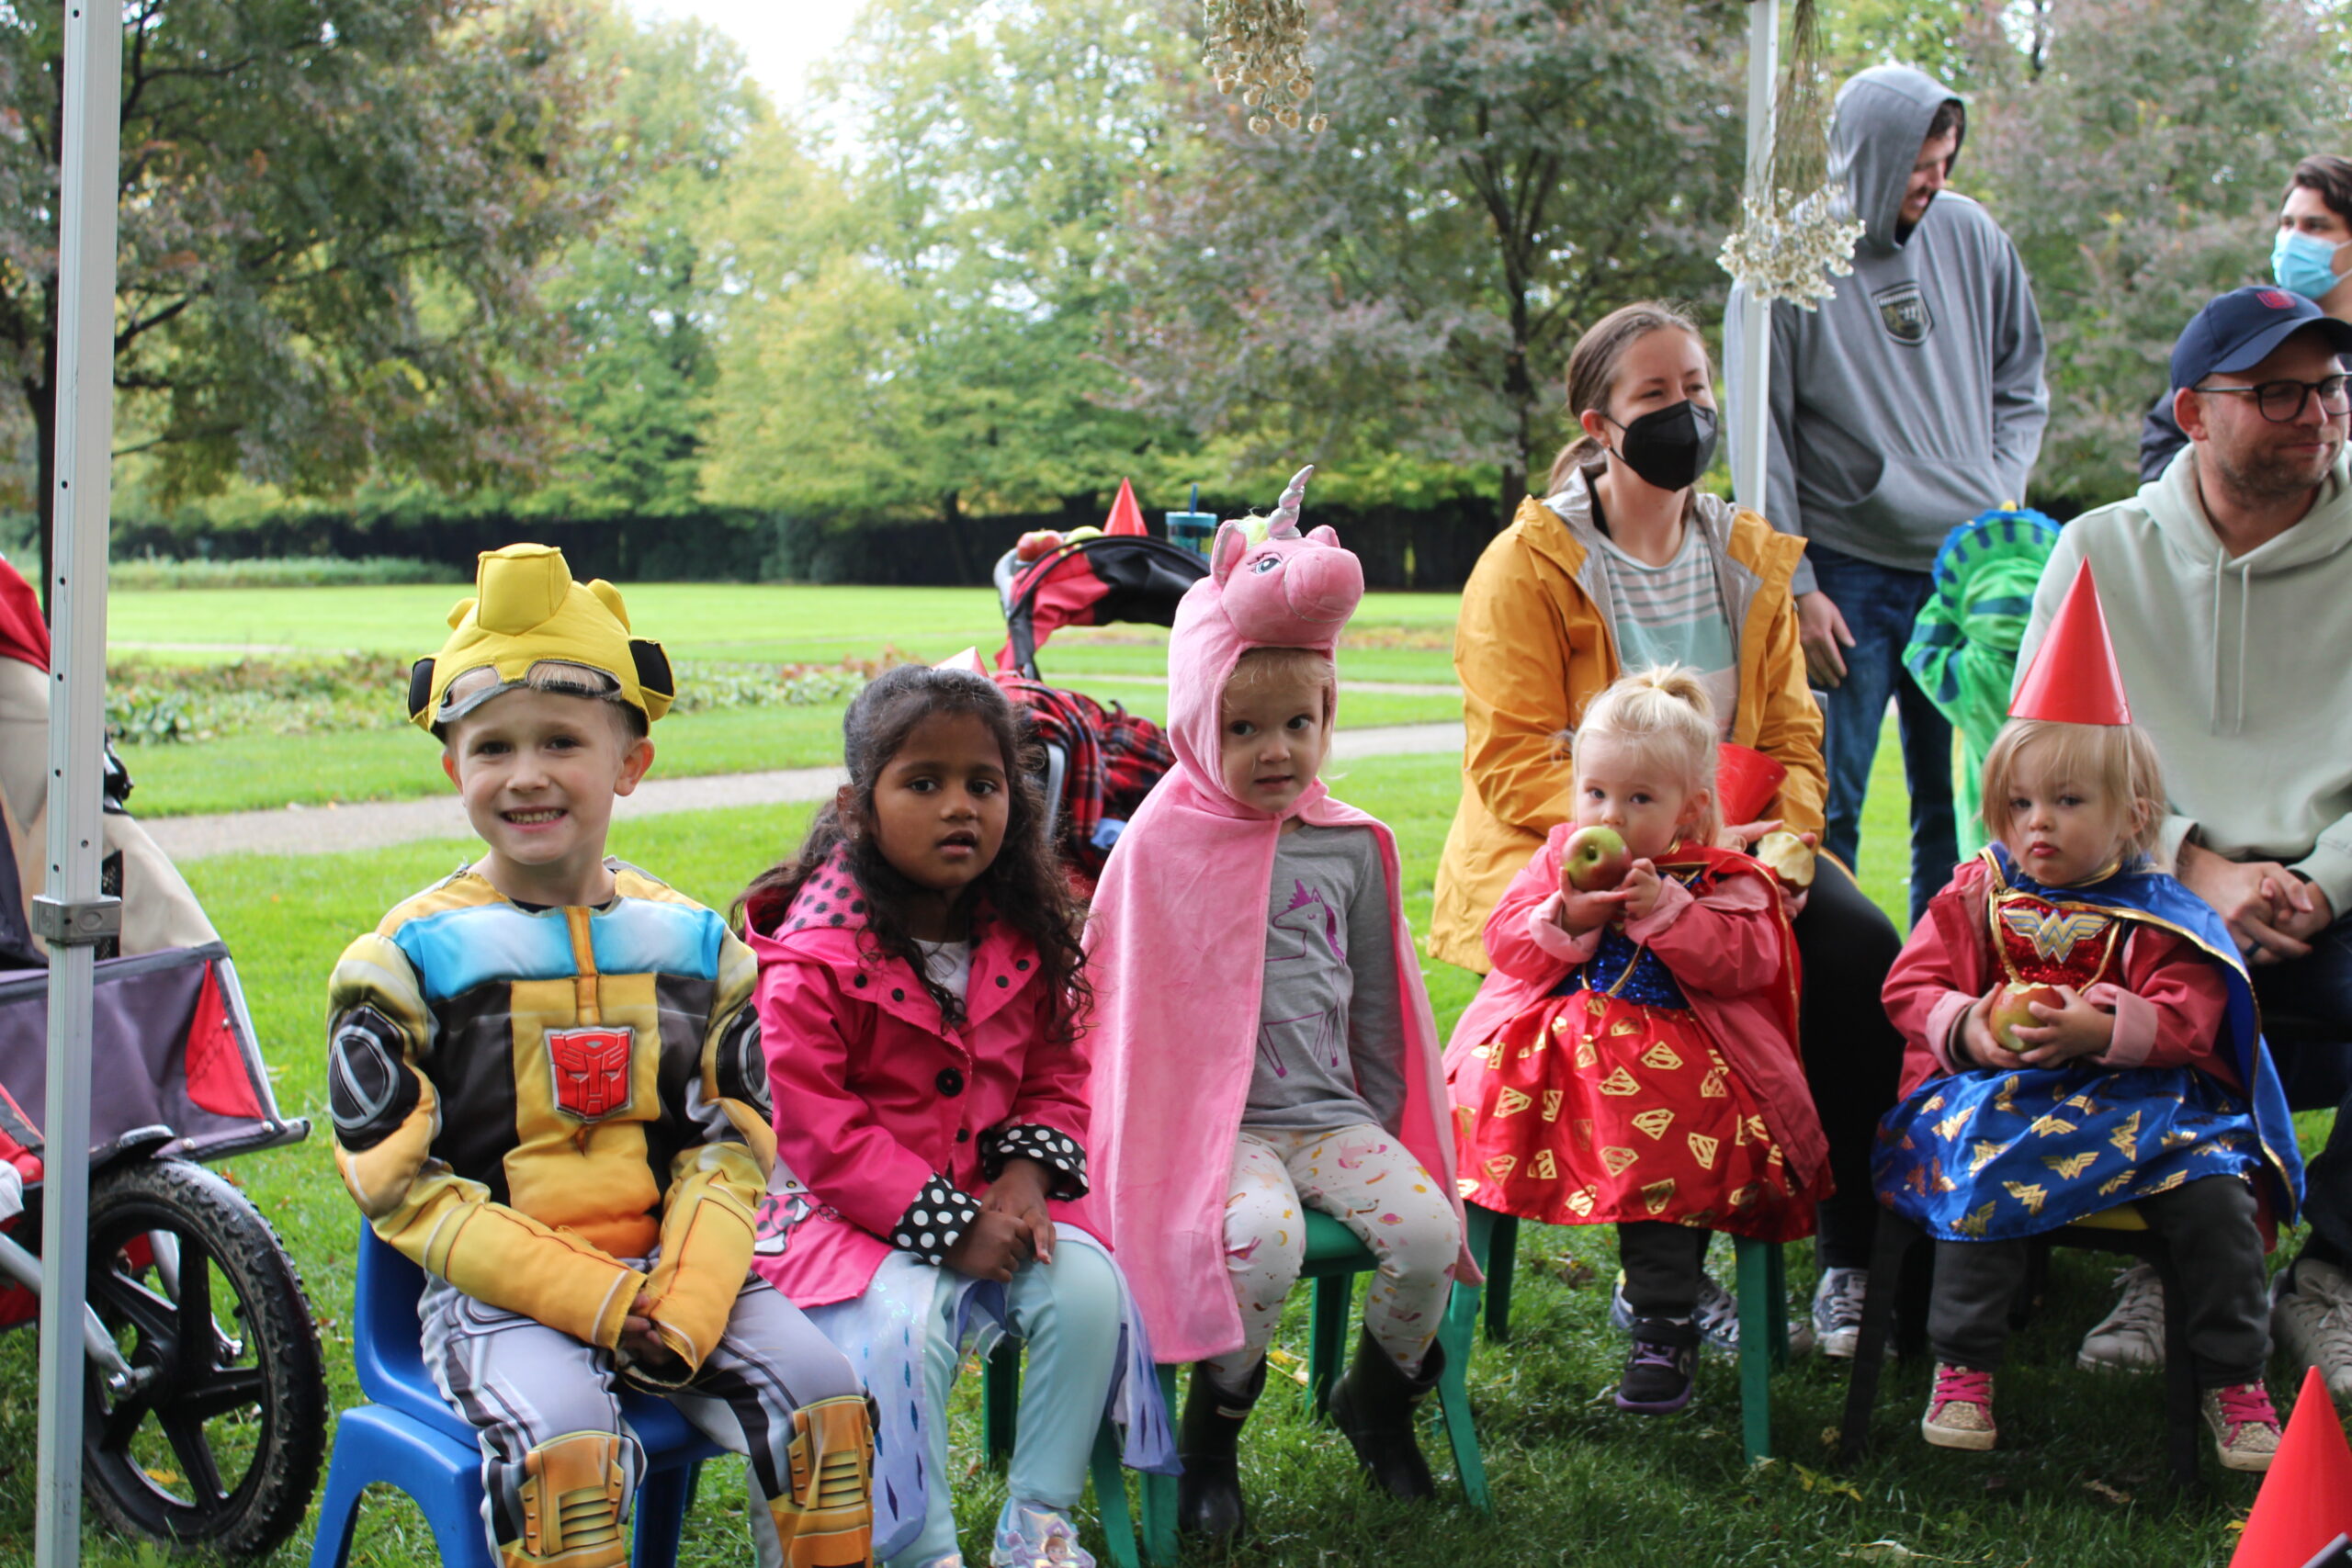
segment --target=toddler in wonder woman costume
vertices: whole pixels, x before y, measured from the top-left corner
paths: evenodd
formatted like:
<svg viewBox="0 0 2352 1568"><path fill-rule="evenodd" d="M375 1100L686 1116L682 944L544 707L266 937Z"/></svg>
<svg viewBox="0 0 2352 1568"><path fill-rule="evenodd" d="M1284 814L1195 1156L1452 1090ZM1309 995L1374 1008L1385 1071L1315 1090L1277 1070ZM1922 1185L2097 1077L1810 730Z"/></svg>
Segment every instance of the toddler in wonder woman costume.
<svg viewBox="0 0 2352 1568"><path fill-rule="evenodd" d="M1481 1051L1487 1065L1477 1105L1460 1104L1462 1192L1487 1209L1558 1224L1616 1223L1634 1344L1614 1400L1621 1409L1653 1415L1681 1409L1692 1397L1702 1259L1712 1230L1778 1241L1812 1234L1815 1201L1827 1191L1826 1147L1794 1048L1798 964L1780 892L1770 874L1747 855L1712 847L1717 733L1703 687L1687 668L1670 665L1624 676L1592 703L1573 737L1576 821L1559 827L1504 894L1485 928L1487 951L1521 1004ZM1619 887L1579 891L1562 861L1571 833L1594 825L1616 829L1634 861Z"/></svg>
<svg viewBox="0 0 2352 1568"><path fill-rule="evenodd" d="M2131 720L2087 565L2082 569L1984 762L1982 816L1995 841L1935 897L1889 976L1883 999L1908 1043L1902 1101L1883 1120L1873 1170L1881 1199L1937 1238L1928 1336L1939 1365L1922 1434L1934 1446L1983 1450L1996 1445L1992 1386L2030 1237L2127 1202L2167 1242L2177 1267L2206 1418L2225 1467L2267 1471L2280 1434L2261 1375L2270 1345L2262 1258L2267 1227L2297 1207L2302 1174L2285 1100L2257 1029L2251 992L2234 944L2215 911L2152 863L2165 797L2152 745Z"/></svg>

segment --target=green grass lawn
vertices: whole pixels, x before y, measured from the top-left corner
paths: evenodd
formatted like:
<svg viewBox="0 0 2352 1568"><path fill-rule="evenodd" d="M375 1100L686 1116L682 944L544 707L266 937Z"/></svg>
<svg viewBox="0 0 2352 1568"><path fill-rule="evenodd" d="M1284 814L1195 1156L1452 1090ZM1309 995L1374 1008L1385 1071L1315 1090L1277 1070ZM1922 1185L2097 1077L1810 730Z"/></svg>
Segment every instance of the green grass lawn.
<svg viewBox="0 0 2352 1568"><path fill-rule="evenodd" d="M1344 1445L1277 1384L1250 1429L1244 1467L1257 1533L1221 1561L1299 1568L1517 1568L1529 1564L1843 1563L1908 1560L2051 1568L2225 1562L2253 1483L2222 1479L2204 1499L2176 1501L2162 1480L2161 1388L2153 1381L2090 1377L2073 1370L2074 1340L2107 1306L2107 1268L2077 1254L2058 1258L2046 1306L2017 1343L2003 1384L2003 1450L1983 1457L1929 1451L1915 1435L1927 1374L1917 1366L1890 1373L1872 1458L1851 1474L1833 1471L1825 1436L1837 1421L1846 1379L1835 1364L1800 1362L1773 1384L1776 1463L1753 1471L1741 1463L1734 1369L1711 1359L1692 1411L1658 1421L1619 1416L1606 1403L1623 1351L1605 1320L1614 1241L1606 1229L1532 1229L1523 1236L1512 1342L1479 1346L1469 1376L1498 1508L1491 1520L1464 1509L1449 1476L1435 1508L1410 1508L1366 1495ZM237 956L286 1111L326 1123L321 1004L325 976L342 944L401 897L443 874L466 852L453 840L339 857L227 857L189 866L190 879ZM278 1227L301 1269L326 1340L334 1406L356 1403L346 1340L356 1214L334 1176L323 1133L305 1145L233 1161L233 1173ZM783 807L681 815L619 825L612 849L719 906L753 873L796 842L808 809ZM1391 822L1401 840L1409 919L1425 926L1434 865L1459 790L1457 763L1444 756L1368 760L1334 773L1337 793ZM28 1561L33 1507L33 1337L16 1334L0 1342L0 1443L18 1458L0 1461L0 1561ZM740 1463L713 1465L690 1523L684 1561L698 1567L744 1562ZM414 1509L390 1493L370 1495L352 1561L374 1568L426 1568L435 1557ZM1897 908L1903 796L1891 747L1883 750L1861 874L1871 896ZM955 1454L959 1517L978 1529L1001 1502L1001 1481L978 1464L977 1378L961 1388ZM1447 1024L1473 988L1465 973L1430 964L1430 990ZM92 1563L144 1565L156 1558L92 1533L85 1551ZM1303 1357L1306 1327L1300 1292L1278 1347ZM1791 1249L1797 1289L1811 1285L1807 1247ZM277 1562L301 1562L307 1531Z"/></svg>
<svg viewBox="0 0 2352 1568"><path fill-rule="evenodd" d="M441 794L449 789L430 739L405 723L390 728L320 736L252 731L198 743L123 747L122 754L136 784L134 810L146 817L414 798ZM653 730L656 776L676 777L840 764L844 702L806 705L780 705L702 710L666 716ZM1459 720L1458 697L1363 692L1349 694L1340 710L1342 729ZM1165 687L1079 679L1061 682L1160 722L1167 716Z"/></svg>
<svg viewBox="0 0 2352 1568"><path fill-rule="evenodd" d="M632 622L639 634L661 640L673 658L828 663L870 656L888 644L911 656L937 660L970 645L990 652L1004 641L1005 628L992 588L913 589L882 587L651 583L624 586ZM121 592L108 599L108 641L116 653L148 648L379 651L414 657L438 643L447 613L462 592L442 584L355 587L257 588ZM1458 593L1368 593L1355 619L1356 628L1450 628L1456 615ZM1057 637L1041 660L1048 668L1067 658Z"/></svg>
<svg viewBox="0 0 2352 1568"><path fill-rule="evenodd" d="M975 646L990 659L1005 636L992 591L654 584L629 590L632 619L681 659L832 664L879 656L886 648L933 660ZM125 746L141 814L153 817L421 797L446 788L428 746L400 717L401 690L385 690L383 728L322 735L252 730L195 743ZM429 586L130 592L111 597L109 633L118 656L183 661L265 650L417 652L431 641L456 593L449 587ZM836 764L843 703L700 710L666 717L655 732L659 773L672 777ZM1351 680L1451 685L1450 636L1457 594L1369 594L1351 635L1367 644L1343 652L1342 667ZM1166 716L1165 688L1088 676L1165 675L1163 627L1067 628L1039 654L1046 679L1159 720ZM1341 707L1341 725L1349 728L1459 719L1457 698L1402 693L1352 692Z"/></svg>

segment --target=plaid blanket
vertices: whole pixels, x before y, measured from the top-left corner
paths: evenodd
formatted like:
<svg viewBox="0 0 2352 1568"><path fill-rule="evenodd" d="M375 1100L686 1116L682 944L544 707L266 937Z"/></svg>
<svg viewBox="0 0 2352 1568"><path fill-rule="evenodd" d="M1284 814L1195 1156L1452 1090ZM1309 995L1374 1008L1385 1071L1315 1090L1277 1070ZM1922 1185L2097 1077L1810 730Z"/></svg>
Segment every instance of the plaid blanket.
<svg viewBox="0 0 2352 1568"><path fill-rule="evenodd" d="M1067 760L1057 816L1056 847L1081 893L1089 896L1107 857L1108 848L1095 844L1096 834L1105 819L1125 822L1175 761L1161 727L1113 703L1108 708L1084 694L1046 685L1008 671L993 676L1012 702L1026 711L1037 741L1060 748Z"/></svg>

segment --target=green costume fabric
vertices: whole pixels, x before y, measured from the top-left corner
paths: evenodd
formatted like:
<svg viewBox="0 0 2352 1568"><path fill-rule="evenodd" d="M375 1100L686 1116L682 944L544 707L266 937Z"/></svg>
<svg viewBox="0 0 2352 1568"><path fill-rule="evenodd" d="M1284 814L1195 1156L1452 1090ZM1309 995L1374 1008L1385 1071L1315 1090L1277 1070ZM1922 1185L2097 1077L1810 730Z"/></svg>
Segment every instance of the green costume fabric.
<svg viewBox="0 0 2352 1568"><path fill-rule="evenodd" d="M1981 814L1981 779L1984 759L2007 717L2018 648L2029 620L2037 582L2057 540L2058 525L2033 509L1993 509L1953 530L1940 548L1932 568L1933 592L1917 615L1903 662L1932 702L1951 721L1961 739L1962 761L1955 794L1958 839L1962 857L1973 855L1986 843Z"/></svg>

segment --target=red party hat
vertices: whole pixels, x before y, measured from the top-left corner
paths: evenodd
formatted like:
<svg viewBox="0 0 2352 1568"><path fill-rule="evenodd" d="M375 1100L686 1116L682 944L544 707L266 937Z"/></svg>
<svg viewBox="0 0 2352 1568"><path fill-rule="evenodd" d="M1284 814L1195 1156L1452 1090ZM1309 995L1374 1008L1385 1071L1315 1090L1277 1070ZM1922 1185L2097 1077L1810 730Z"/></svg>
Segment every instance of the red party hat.
<svg viewBox="0 0 2352 1568"><path fill-rule="evenodd" d="M2080 567L2007 711L2011 717L2098 726L2128 725L2132 722L2121 677L2101 609L2088 560Z"/></svg>
<svg viewBox="0 0 2352 1568"><path fill-rule="evenodd" d="M2320 1370L2309 1368L2292 1414L2231 1560L2231 1568L2301 1568L2341 1532L2352 1532L2352 1455Z"/></svg>
<svg viewBox="0 0 2352 1568"><path fill-rule="evenodd" d="M1147 531L1139 507L1129 481L1124 478L1104 527L1104 534L1111 536L1145 536Z"/></svg>

